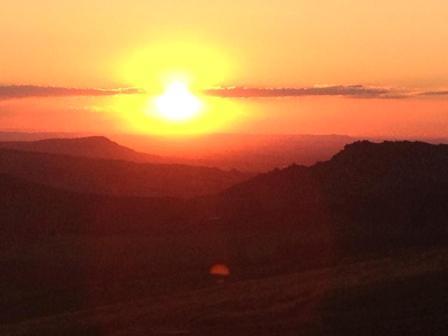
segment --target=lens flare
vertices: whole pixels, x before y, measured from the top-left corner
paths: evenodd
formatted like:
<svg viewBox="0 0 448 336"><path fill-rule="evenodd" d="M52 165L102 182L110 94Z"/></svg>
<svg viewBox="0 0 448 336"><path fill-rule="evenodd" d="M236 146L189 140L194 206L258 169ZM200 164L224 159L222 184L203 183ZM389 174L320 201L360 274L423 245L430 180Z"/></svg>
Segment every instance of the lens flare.
<svg viewBox="0 0 448 336"><path fill-rule="evenodd" d="M230 270L230 269L227 265L223 264L215 264L211 266L209 270L210 275L217 277L229 277L231 273Z"/></svg>

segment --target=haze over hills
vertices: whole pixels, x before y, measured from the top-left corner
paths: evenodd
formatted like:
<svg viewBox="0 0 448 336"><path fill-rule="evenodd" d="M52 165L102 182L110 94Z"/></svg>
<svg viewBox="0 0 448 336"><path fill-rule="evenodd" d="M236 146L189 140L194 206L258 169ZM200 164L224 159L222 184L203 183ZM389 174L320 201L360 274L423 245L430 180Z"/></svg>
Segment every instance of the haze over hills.
<svg viewBox="0 0 448 336"><path fill-rule="evenodd" d="M170 164L162 164L140 163L120 160L98 159L68 155L21 151L8 149L0 149L0 172L51 186L74 191L109 195L167 197L189 197L214 193L221 191L230 186L246 179L253 175L236 171L225 171L215 168ZM117 156L134 155L134 153L124 150L124 154L116 151L107 156ZM93 140L98 144L98 139ZM107 146L111 145L107 141Z"/></svg>
<svg viewBox="0 0 448 336"><path fill-rule="evenodd" d="M5 268L1 285L9 295L1 303L6 313L1 320L12 324L5 329L23 336L33 330L64 330L79 335L108 327L110 319L131 321L136 330L125 324L118 329L137 335L148 332L154 324L160 334L169 327L190 333L211 330L212 325L231 325L221 329L223 335L235 334L236 330L252 333L260 331L259 326L278 319L292 335L299 327L306 334L317 334L325 326L329 335L344 329L345 334L354 335L375 325L381 315L394 333L443 330L444 310L433 308L445 305L446 269L443 265L446 256L448 204L448 146L406 142L355 142L329 160L310 167L294 166L260 175L217 194L188 200L100 196L59 190L6 175L0 176L0 191L2 232L8 243L3 246L0 259ZM207 273L209 266L216 262L226 263L232 271L231 283L216 288ZM71 312L66 325L59 325L58 318L38 319L28 325L22 320ZM164 307L164 316L171 316L169 321L155 318L153 302L157 296L163 301L156 308ZM254 308L239 295L252 288L251 300L258 308ZM197 299L203 307L214 306L213 313L202 315ZM180 319L180 312L188 310L193 307L189 320ZM310 278L319 280L312 289L305 285ZM420 317L421 309L431 309L433 315ZM362 317L355 314L362 306L366 308ZM133 315L131 307L140 307L138 315ZM423 296L416 296L416 290L423 291ZM25 265L21 269L7 265ZM35 281L41 284L36 293ZM97 307L111 305L103 311ZM339 312L346 308L348 316Z"/></svg>
<svg viewBox="0 0 448 336"><path fill-rule="evenodd" d="M197 136L182 136L171 138L164 137L117 134L108 137L130 147L125 147L103 137L81 135L75 134L22 133L0 132L0 147L13 148L32 151L72 155L76 155L128 160L139 162L170 163L216 167L223 169L235 169L243 171L255 172L268 171L272 169L287 166L293 163L311 165L318 161L326 160L343 148L345 144L352 142L357 139L348 136L332 135L270 135L216 134ZM129 148L137 148L140 152L135 151Z"/></svg>
<svg viewBox="0 0 448 336"><path fill-rule="evenodd" d="M294 164L304 165L308 166L320 161L328 160L347 145L361 139L343 135L273 135L251 134L217 134L169 137L142 135L112 134L105 137L86 134L56 133L40 133L0 132L0 147L14 148L31 151L76 155L126 160L140 162L179 164L213 167L229 170L234 169L251 172L266 172L276 168L282 168ZM417 140L435 144L442 143L448 143L447 139L423 138ZM397 141L401 139L367 138L376 142L387 140ZM72 140L65 143L64 139Z"/></svg>
<svg viewBox="0 0 448 336"><path fill-rule="evenodd" d="M184 210L179 220L186 223L212 221L203 227L219 226L219 230L224 230L227 237L242 249L252 248L247 242L237 244L237 240L252 239L255 247L261 238L273 244L259 253L268 255L284 250L299 248L302 241L314 248L331 239L335 245L348 247L351 243L360 242L359 248L366 248L378 241L382 247L397 240L404 244L416 240L432 242L447 235L446 221L448 196L448 145L433 145L422 143L400 142L386 142L379 144L368 142L358 142L347 146L330 160L310 167L294 166L260 175L217 194L193 199L188 201L171 199L168 204L181 204ZM53 220L60 227L64 228L64 221L59 219L66 217L84 227L90 223L101 224L102 220L94 214L97 209L103 209L104 205L92 206L92 199L97 199L106 204L113 201L114 206L105 212L107 225L99 225L106 231L114 228L114 222L113 208L120 209L121 197L87 196L89 201L83 201L84 194L50 189L38 194L47 197L55 192L62 194L49 202L34 201L33 206L40 204L43 208L28 213L24 210L25 219L17 222L25 223L27 219L32 228L34 215L43 215L49 223ZM27 152L24 159L21 152L0 151L2 162L10 162L9 171L4 173L12 175L17 167L22 168L25 161L32 167L41 166L49 173L50 169L42 165L42 154L32 153L37 157L32 159ZM126 231L126 223L148 221L149 228L152 219L149 213L143 211L145 198L135 198L135 204L142 204L142 212L137 206L128 212L119 228ZM14 218L15 208L31 203L25 199L20 201L23 187L15 187L4 191L5 197L11 197L11 205L2 212ZM126 165L130 163L63 157L66 166L99 165L92 170L96 172L105 165ZM35 198L32 193L46 187L39 184L28 186L28 182L18 179L27 191L22 197ZM51 211L45 210L46 204L62 202L67 198L77 201L66 202L67 207L52 207ZM63 166L59 156L44 155L50 166L55 160L60 170ZM179 213L167 205L157 210L157 215ZM122 179L134 180L133 169L121 171ZM92 214L89 220L77 218L87 212ZM132 203L129 198L123 198L123 204ZM82 178L87 178L89 171L85 170ZM6 183L5 188L12 187L15 183ZM64 210L75 214L64 216ZM16 157L19 164L10 164ZM108 177L102 172L101 177L106 181ZM8 175L3 175L3 179L9 180ZM145 224L139 228L144 232ZM147 202L155 202L155 198Z"/></svg>
<svg viewBox="0 0 448 336"><path fill-rule="evenodd" d="M0 142L0 148L4 148L32 152L56 154L62 154L76 156L107 159L140 162L150 162L155 163L163 161L161 157L144 153L139 153L129 148L120 145L112 141L105 137L99 136L90 136L92 137L70 138L57 138L32 141L20 141Z"/></svg>
<svg viewBox="0 0 448 336"><path fill-rule="evenodd" d="M448 333L448 42L448 0L341 1L269 0L212 1L208 0L138 0L134 1L80 0L3 1L0 6L0 163L0 336L443 336Z"/></svg>
<svg viewBox="0 0 448 336"><path fill-rule="evenodd" d="M65 139L85 137L92 136L92 134L88 133L83 133L61 132L49 132L29 131L29 132L17 130L0 130L0 142L23 142L36 141L48 139L60 139L64 138Z"/></svg>
<svg viewBox="0 0 448 336"><path fill-rule="evenodd" d="M274 248L296 250L308 245L311 256L316 246L323 246L332 249L332 245L357 250L385 248L415 242L424 243L439 240L446 241L448 231L446 226L448 194L448 146L406 142L386 142L379 144L367 142L358 142L347 146L330 160L310 167L294 166L262 175L229 189L224 196L228 203L221 213L228 223L240 222L247 226L247 232L271 229L266 235L273 235L272 229L277 230L276 234L284 239ZM282 237L283 230L288 230L290 234ZM328 255L335 254L334 250L328 251Z"/></svg>
<svg viewBox="0 0 448 336"><path fill-rule="evenodd" d="M116 134L110 136L118 141L145 152L179 158L188 162L208 166L214 166L229 169L262 172L287 166L293 163L308 165L329 159L347 144L358 139L343 135L284 135L242 134L213 134L193 136L182 136L171 138Z"/></svg>

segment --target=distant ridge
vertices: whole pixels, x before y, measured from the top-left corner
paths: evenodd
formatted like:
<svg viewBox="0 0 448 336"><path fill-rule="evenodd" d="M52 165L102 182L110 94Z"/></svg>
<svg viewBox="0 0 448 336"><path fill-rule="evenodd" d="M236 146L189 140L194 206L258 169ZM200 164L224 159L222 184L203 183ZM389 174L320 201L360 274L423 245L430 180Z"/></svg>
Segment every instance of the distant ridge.
<svg viewBox="0 0 448 336"><path fill-rule="evenodd" d="M266 187L268 185L278 189L284 183L298 182L294 190L298 192L312 181L319 182L319 187L323 190L329 190L336 186L340 186L339 193L346 193L356 180L362 188L372 184L381 185L389 187L398 183L403 183L415 184L432 181L439 183L448 181L448 145L444 144L435 145L422 142L401 141L397 142L391 141L386 141L379 143L368 141L357 141L351 144L345 145L343 150L334 155L330 160L317 163L313 166L307 167L294 164L284 169L278 169L258 176L237 186L230 188L229 193L258 185ZM273 183L274 179L278 183Z"/></svg>
<svg viewBox="0 0 448 336"><path fill-rule="evenodd" d="M140 157L138 153L116 144L105 138L96 137L70 140L48 140L35 142L28 144L20 143L14 149L8 148L0 148L0 173L61 189L85 193L119 196L152 197L190 197L207 195L222 191L231 186L249 178L254 175L235 171L226 171L214 168L177 164L171 164L136 162Z"/></svg>
<svg viewBox="0 0 448 336"><path fill-rule="evenodd" d="M180 163L188 165L215 167L228 170L233 169L249 172L265 172L278 167L285 167L295 162L301 164L310 165L323 160L328 160L346 144L357 140L348 136L338 135L286 135L212 134L197 136L166 137L146 135L111 135L112 141L105 141L99 137L82 137L76 134L29 133L10 133L0 132L0 147L12 148L24 150L58 154L89 156L111 159L120 159L128 161L158 163ZM97 147L102 149L97 151L83 149L87 144L93 148ZM129 148L140 148L136 152ZM124 147L118 144L125 144L130 147Z"/></svg>
<svg viewBox="0 0 448 336"><path fill-rule="evenodd" d="M127 147L118 144L103 136L89 136L91 137L68 138L63 138L47 139L34 141L0 142L0 148L6 148L24 151L43 153L58 154L96 158L120 160L140 162L159 162L163 160L160 156L137 152Z"/></svg>
<svg viewBox="0 0 448 336"><path fill-rule="evenodd" d="M14 234L20 227L22 231L66 233L93 233L103 235L120 232L131 234L148 234L160 227L168 239L178 235L177 251L190 251L194 245L194 256L169 262L183 267L204 262L201 267L208 267L210 262L223 259L237 269L240 276L260 276L261 272L274 273L329 265L342 256L386 252L393 249L446 245L448 240L448 146L408 142L394 142L374 143L362 141L349 145L330 160L308 167L294 165L251 178L237 173L228 175L216 169L179 166L139 164L122 161L86 159L60 155L0 150L0 201L4 206L0 212L0 222L5 233ZM174 199L172 195L194 197L188 200ZM159 196L148 199L134 196ZM172 253L175 258L185 252ZM102 195L92 195L100 190Z"/></svg>
<svg viewBox="0 0 448 336"><path fill-rule="evenodd" d="M221 194L220 218L242 237L241 229L249 236L250 232L264 232L265 237L277 237L269 250L286 251L299 250L310 255L327 250L327 259L347 249L358 251L386 249L417 244L448 243L448 233L448 145L435 145L419 142L389 142L377 143L362 141L348 145L331 159L308 167L293 165L284 169L271 171L232 187ZM254 242L245 242L247 247ZM246 254L251 257L249 249Z"/></svg>
<svg viewBox="0 0 448 336"><path fill-rule="evenodd" d="M156 270L179 278L179 269L204 271L217 260L232 266L236 278L260 277L333 265L347 257L364 258L372 254L383 255L395 250L446 246L448 241L448 146L409 142L372 143L363 141L348 145L330 160L308 167L294 165L251 178L231 171L229 176L216 169L179 166L139 164L124 161L81 158L60 155L0 150L0 214L1 232L12 237L39 237L79 234L95 237L121 234L156 237L158 245L147 245L148 252L132 252L156 263L141 266L152 272ZM117 254L113 247L105 248L104 256ZM165 197L170 195L193 197L187 200ZM92 190L105 192L101 195L92 195ZM215 190L214 196L204 194ZM142 198L141 195L158 197ZM111 264L118 262L112 257Z"/></svg>
<svg viewBox="0 0 448 336"><path fill-rule="evenodd" d="M252 177L236 172L225 172L215 169L174 165L140 164L122 161L86 159L52 154L32 153L9 150L0 150L0 173L9 175L61 189L118 196L145 196L162 197L171 196L202 197L191 200L191 209L185 211L185 221L208 222L213 218L222 235L239 250L239 258L252 258L251 246L256 246L259 240L263 239L266 249L261 254L290 257L293 250L319 249L322 253L324 246L335 253L349 247L359 250L397 245L430 243L447 239L448 235L448 145L434 145L418 142L390 142L376 143L361 141L348 145L331 159L308 167L295 165ZM171 212L169 206L164 211Z"/></svg>

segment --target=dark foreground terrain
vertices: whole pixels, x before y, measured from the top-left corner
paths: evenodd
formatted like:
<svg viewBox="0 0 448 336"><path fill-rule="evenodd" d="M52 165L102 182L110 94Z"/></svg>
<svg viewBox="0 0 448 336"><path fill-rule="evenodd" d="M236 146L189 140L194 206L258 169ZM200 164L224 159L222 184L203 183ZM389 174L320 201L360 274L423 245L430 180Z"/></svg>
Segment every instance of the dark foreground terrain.
<svg viewBox="0 0 448 336"><path fill-rule="evenodd" d="M358 142L348 146L330 160L310 167L295 166L261 175L216 194L192 199L132 197L88 194L66 191L5 174L0 175L0 218L2 238L0 248L0 334L5 335L275 335L443 335L448 333L448 300L448 146L406 142L376 144L368 142ZM209 274L209 267L216 263L225 263L231 270L230 276L218 279Z"/></svg>
<svg viewBox="0 0 448 336"><path fill-rule="evenodd" d="M6 325L0 328L1 333L7 335L207 335L415 335L443 335L448 331L446 307L448 303L448 248L421 251L407 250L396 253L392 256L363 260L348 260L336 266L251 280L214 284L205 288L172 293L79 311L69 312Z"/></svg>

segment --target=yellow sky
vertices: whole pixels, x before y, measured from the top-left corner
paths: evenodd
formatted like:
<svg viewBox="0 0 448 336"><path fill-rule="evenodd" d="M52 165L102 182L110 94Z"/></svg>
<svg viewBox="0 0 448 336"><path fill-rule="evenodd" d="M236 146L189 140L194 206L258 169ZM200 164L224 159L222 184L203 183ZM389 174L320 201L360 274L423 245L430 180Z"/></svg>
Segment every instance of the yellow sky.
<svg viewBox="0 0 448 336"><path fill-rule="evenodd" d="M68 0L26 0L1 3L0 38L0 85L25 84L50 86L95 88L142 87L155 94L162 90L163 81L172 76L185 76L198 91L213 86L290 87L363 84L368 86L422 90L442 90L448 88L448 2L444 0L396 0L392 1L326 0L303 1L299 0L247 0L233 1L185 0L144 1ZM448 121L441 113L448 113L448 107L445 98L404 102L313 97L313 104L301 98L270 99L236 102L239 107L227 107L209 117L217 124L208 131L268 131L317 133L328 129L323 110L328 108L328 100L333 102L333 108L342 120L334 132L356 133L403 132L396 122L407 122L403 113L412 108L420 117L409 120L411 129L418 129L418 124L436 125L437 133L446 132L442 125ZM37 116L24 117L31 106L36 106L35 99L24 102L0 101L0 127L5 128L65 128L59 120L73 119L78 128L103 130L112 125L119 130L126 117L122 114L142 113L128 109L143 101L114 104L116 100L127 100L120 97L94 99L72 98L41 98L37 105L46 105L46 117L31 123ZM355 113L366 113L361 120L375 120L375 105L389 112L375 129L364 126ZM91 121L82 123L77 110L90 110L91 115L85 120L103 120L103 124ZM128 125L140 118L140 114L125 121ZM64 106L63 118L54 114ZM210 109L221 109L217 102ZM148 128L152 133L160 125Z"/></svg>

